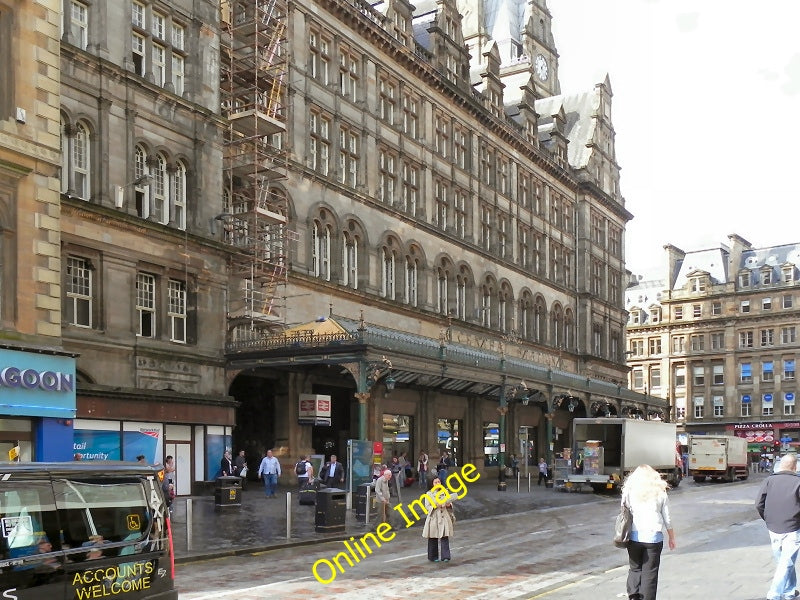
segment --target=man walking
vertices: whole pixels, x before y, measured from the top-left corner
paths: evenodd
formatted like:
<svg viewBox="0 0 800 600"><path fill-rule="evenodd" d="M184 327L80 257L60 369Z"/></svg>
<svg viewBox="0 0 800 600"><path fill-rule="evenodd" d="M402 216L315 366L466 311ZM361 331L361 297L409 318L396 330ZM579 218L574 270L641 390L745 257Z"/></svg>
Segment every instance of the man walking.
<svg viewBox="0 0 800 600"><path fill-rule="evenodd" d="M538 468L539 472L537 485L541 485L542 480L546 481L547 477L548 467L547 463L544 458L539 458Z"/></svg>
<svg viewBox="0 0 800 600"><path fill-rule="evenodd" d="M281 474L280 462L273 455L273 450L268 450L265 455L260 464L258 474L259 478L263 478L265 489L266 498L275 498L277 483L278 478Z"/></svg>
<svg viewBox="0 0 800 600"><path fill-rule="evenodd" d="M345 480L343 464L337 462L337 455L331 455L331 461L323 468L322 473L325 485L330 488L339 488L343 486Z"/></svg>
<svg viewBox="0 0 800 600"><path fill-rule="evenodd" d="M311 463L308 460L308 456L303 455L295 466L295 474L297 475L298 483L298 489L301 490L311 481L311 477L313 470Z"/></svg>
<svg viewBox="0 0 800 600"><path fill-rule="evenodd" d="M389 523L390 495L389 481L392 477L392 471L388 469L385 469L375 483L375 494L378 507L378 514L382 523Z"/></svg>
<svg viewBox="0 0 800 600"><path fill-rule="evenodd" d="M787 454L782 457L775 474L770 476L763 482L755 503L757 511L766 524L770 538L773 555L777 563L775 572L767 596L767 600L792 600L798 595L796 588L797 579L795 565L800 547L800 477L796 476L797 459L795 454Z"/></svg>

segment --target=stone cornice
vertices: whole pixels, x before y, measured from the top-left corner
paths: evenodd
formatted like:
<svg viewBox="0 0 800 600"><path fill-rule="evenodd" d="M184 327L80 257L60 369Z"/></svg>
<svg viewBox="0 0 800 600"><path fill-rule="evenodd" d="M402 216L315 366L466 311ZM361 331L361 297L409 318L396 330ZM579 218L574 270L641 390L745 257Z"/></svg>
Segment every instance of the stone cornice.
<svg viewBox="0 0 800 600"><path fill-rule="evenodd" d="M8 149L21 155L43 161L58 166L61 162L60 150L52 149L37 143L10 134L4 131L0 131L0 148Z"/></svg>

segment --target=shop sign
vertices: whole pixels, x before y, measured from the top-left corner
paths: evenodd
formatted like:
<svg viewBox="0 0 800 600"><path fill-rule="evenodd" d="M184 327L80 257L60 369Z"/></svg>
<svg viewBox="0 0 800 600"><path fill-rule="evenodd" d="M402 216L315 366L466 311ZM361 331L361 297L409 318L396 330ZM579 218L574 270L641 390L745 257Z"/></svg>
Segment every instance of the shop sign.
<svg viewBox="0 0 800 600"><path fill-rule="evenodd" d="M75 358L66 356L0 349L0 414L10 415L73 418L76 412Z"/></svg>
<svg viewBox="0 0 800 600"><path fill-rule="evenodd" d="M327 395L305 394L300 394L299 398L298 417L299 424L306 425L331 426L331 396Z"/></svg>

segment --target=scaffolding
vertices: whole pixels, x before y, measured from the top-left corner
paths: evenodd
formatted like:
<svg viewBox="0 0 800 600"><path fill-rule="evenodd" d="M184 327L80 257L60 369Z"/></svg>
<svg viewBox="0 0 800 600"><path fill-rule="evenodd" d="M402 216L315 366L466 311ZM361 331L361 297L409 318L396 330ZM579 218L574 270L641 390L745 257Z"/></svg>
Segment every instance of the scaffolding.
<svg viewBox="0 0 800 600"><path fill-rule="evenodd" d="M288 204L286 194L280 183L287 176L287 154L284 149L286 129L286 42L287 0L221 0L221 111L229 124L225 135L224 176L224 211L220 217L225 242L232 246L231 273L236 282L228 302L229 342L260 338L272 332L282 322L284 306L280 289L286 284L289 246L294 239L287 226Z"/></svg>

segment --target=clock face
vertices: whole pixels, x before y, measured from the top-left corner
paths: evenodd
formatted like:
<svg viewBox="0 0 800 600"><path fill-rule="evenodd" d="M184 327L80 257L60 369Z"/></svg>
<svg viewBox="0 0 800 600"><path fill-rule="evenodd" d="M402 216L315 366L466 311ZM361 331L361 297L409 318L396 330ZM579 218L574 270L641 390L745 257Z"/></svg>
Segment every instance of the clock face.
<svg viewBox="0 0 800 600"><path fill-rule="evenodd" d="M534 71L541 81L546 81L548 77L548 64L546 58L540 54L536 56L534 63Z"/></svg>

